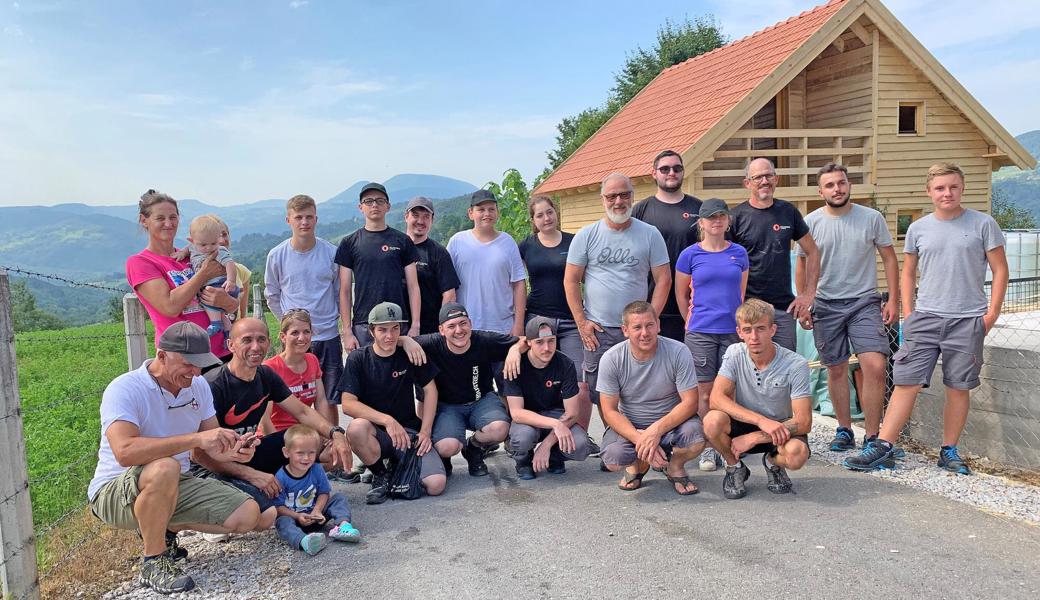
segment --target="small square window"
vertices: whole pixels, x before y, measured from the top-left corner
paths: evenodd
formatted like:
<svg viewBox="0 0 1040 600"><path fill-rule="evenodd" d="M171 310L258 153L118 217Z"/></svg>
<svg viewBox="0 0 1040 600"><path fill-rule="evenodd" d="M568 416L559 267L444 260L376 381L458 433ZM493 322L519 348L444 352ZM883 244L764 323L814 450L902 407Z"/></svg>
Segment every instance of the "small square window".
<svg viewBox="0 0 1040 600"><path fill-rule="evenodd" d="M922 216L922 210L918 209L914 209L912 210L899 210L897 213L897 239L904 239L910 224Z"/></svg>
<svg viewBox="0 0 1040 600"><path fill-rule="evenodd" d="M901 102L898 106L898 134L903 135L924 135L924 108L922 103L912 102Z"/></svg>

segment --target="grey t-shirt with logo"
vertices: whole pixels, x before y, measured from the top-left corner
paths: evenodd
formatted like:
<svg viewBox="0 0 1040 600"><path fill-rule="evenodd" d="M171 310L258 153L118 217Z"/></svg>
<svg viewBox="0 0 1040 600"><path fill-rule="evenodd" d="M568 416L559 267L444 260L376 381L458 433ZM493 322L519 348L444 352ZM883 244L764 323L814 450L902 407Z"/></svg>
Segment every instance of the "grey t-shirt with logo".
<svg viewBox="0 0 1040 600"><path fill-rule="evenodd" d="M645 428L666 415L680 402L679 393L697 387L697 380L692 356L684 343L659 336L657 349L654 357L647 361L639 361L632 355L628 339L612 347L602 356L596 389L599 393L620 397L619 410L637 428Z"/></svg>
<svg viewBox="0 0 1040 600"><path fill-rule="evenodd" d="M585 317L607 327L620 327L622 311L628 303L638 300L646 300L648 291L648 275L652 267L669 264L669 258L664 240L658 229L637 219L629 219L630 226L621 231L613 230L600 219L595 223L585 226L574 236L568 252L567 263L584 267L584 299Z"/></svg>
<svg viewBox="0 0 1040 600"><path fill-rule="evenodd" d="M840 216L832 216L822 207L809 214L804 220L821 254L821 268L816 297L826 300L850 299L859 298L877 291L876 248L892 246L892 238L884 218L879 211L853 204L847 214ZM799 245L796 250L799 256L806 256Z"/></svg>
<svg viewBox="0 0 1040 600"><path fill-rule="evenodd" d="M792 399L811 396L808 362L801 355L773 343L777 354L767 368L761 371L757 370L751 359L746 343L731 344L725 352L718 374L735 383L735 401L741 406L776 421L785 421L793 416Z"/></svg>
<svg viewBox="0 0 1040 600"><path fill-rule="evenodd" d="M1004 237L996 222L991 216L972 209L966 209L959 217L948 220L941 220L930 214L912 223L906 233L904 253L917 255L919 276L918 293L915 309L947 318L982 316L987 312L988 302L983 288L988 264L986 253L1005 244Z"/></svg>

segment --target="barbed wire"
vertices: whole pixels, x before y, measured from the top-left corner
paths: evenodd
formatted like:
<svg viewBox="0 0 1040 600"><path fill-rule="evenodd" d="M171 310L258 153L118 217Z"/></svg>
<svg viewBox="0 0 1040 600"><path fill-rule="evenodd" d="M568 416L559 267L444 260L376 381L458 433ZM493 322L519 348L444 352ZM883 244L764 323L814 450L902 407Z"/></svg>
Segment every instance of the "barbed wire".
<svg viewBox="0 0 1040 600"><path fill-rule="evenodd" d="M97 459L97 451L92 451L64 465L63 467L49 471L39 476L30 479L29 484L31 487L52 479L68 472L74 467L82 464L91 459Z"/></svg>
<svg viewBox="0 0 1040 600"><path fill-rule="evenodd" d="M61 282L74 287L85 287L114 292L122 294L133 292L128 288L119 288L96 283L86 282L81 282L57 275L42 273L5 265L0 265L0 270L5 270L12 273L16 273L30 277Z"/></svg>
<svg viewBox="0 0 1040 600"><path fill-rule="evenodd" d="M35 405L28 407L23 407L20 412L25 415L39 412L68 404L91 397L100 396L108 388L106 387L72 396L67 397L60 400L39 405Z"/></svg>
<svg viewBox="0 0 1040 600"><path fill-rule="evenodd" d="M104 334L92 335L78 335L64 336L58 335L42 337L22 337L16 336L7 341L19 344L30 343L51 343L92 340L119 339L124 339L128 337L140 337L149 335L145 333Z"/></svg>

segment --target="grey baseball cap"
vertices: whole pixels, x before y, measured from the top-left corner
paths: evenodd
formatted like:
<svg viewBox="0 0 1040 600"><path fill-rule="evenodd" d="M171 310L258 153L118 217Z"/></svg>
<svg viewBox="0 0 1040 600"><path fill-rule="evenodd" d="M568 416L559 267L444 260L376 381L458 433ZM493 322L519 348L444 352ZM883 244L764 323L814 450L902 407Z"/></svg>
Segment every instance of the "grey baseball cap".
<svg viewBox="0 0 1040 600"><path fill-rule="evenodd" d="M468 313L463 305L458 303L446 303L441 308L439 312L439 324L442 324L450 320L461 317L468 317Z"/></svg>
<svg viewBox="0 0 1040 600"><path fill-rule="evenodd" d="M481 189L474 192L471 196L470 207L476 206L485 202L494 202L497 204L497 199L489 190Z"/></svg>
<svg viewBox="0 0 1040 600"><path fill-rule="evenodd" d="M723 200L716 198L711 198L704 201L698 213L699 218L709 218L712 216L719 214L730 214L727 204Z"/></svg>
<svg viewBox="0 0 1040 600"><path fill-rule="evenodd" d="M366 192L373 190L381 192L385 198L386 197L389 201L389 197L385 187L381 184L375 182L371 182L363 186L359 194L359 200L365 196Z"/></svg>
<svg viewBox="0 0 1040 600"><path fill-rule="evenodd" d="M402 309L397 304L390 302L383 302L372 308L368 316L368 324L373 325L404 322L403 313Z"/></svg>
<svg viewBox="0 0 1040 600"><path fill-rule="evenodd" d="M200 368L204 368L216 365L222 362L211 352L210 338L206 331L195 323L184 321L179 321L166 328L160 337L157 347L162 350L179 354L189 363Z"/></svg>
<svg viewBox="0 0 1040 600"><path fill-rule="evenodd" d="M409 212L416 208L422 208L433 214L435 213L433 202L428 198L422 196L418 196L411 199L408 203L405 210Z"/></svg>
<svg viewBox="0 0 1040 600"><path fill-rule="evenodd" d="M528 340L532 340L538 338L553 337L557 335L557 320L548 317L536 316L529 321L525 328L525 334ZM547 327L549 328L549 333L541 330Z"/></svg>

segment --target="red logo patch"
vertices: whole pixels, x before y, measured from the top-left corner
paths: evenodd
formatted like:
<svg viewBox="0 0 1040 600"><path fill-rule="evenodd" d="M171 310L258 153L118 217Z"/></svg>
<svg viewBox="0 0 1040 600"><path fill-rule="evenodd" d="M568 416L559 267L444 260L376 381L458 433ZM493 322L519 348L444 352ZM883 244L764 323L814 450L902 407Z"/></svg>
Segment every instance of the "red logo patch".
<svg viewBox="0 0 1040 600"><path fill-rule="evenodd" d="M775 232L779 232L781 228L779 224L774 224L773 227L772 227Z"/></svg>
<svg viewBox="0 0 1040 600"><path fill-rule="evenodd" d="M545 385L546 385L547 388L551 388L553 384L554 383L550 380L548 380Z"/></svg>
<svg viewBox="0 0 1040 600"><path fill-rule="evenodd" d="M690 213L686 212L685 211L682 215L683 219L687 219L687 221L690 217Z"/></svg>
<svg viewBox="0 0 1040 600"><path fill-rule="evenodd" d="M381 248L383 252L387 252L389 250L389 246L387 245L383 245Z"/></svg>

